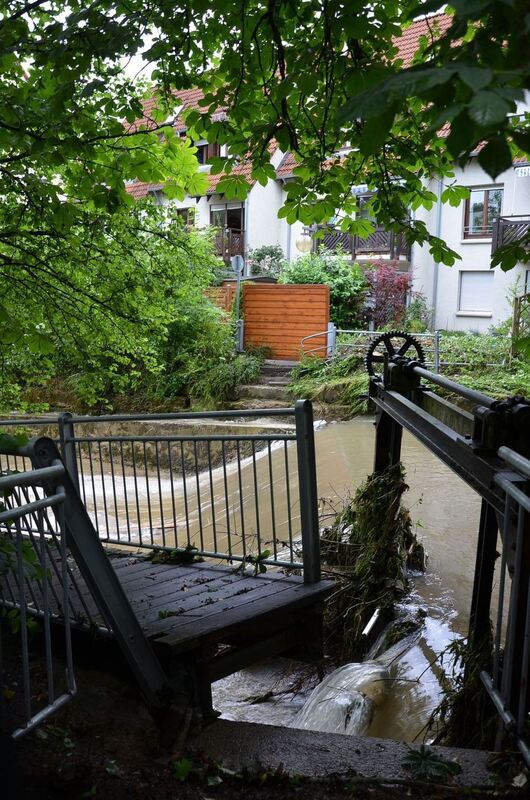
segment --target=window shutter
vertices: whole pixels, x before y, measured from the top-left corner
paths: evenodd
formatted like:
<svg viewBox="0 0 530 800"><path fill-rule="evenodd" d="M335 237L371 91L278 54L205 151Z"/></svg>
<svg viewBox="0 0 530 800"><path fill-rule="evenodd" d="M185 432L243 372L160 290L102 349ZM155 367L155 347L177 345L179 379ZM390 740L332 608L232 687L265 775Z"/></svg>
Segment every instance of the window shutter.
<svg viewBox="0 0 530 800"><path fill-rule="evenodd" d="M213 144L208 144L207 153L207 158L218 157L220 154L220 145L217 143L211 143Z"/></svg>

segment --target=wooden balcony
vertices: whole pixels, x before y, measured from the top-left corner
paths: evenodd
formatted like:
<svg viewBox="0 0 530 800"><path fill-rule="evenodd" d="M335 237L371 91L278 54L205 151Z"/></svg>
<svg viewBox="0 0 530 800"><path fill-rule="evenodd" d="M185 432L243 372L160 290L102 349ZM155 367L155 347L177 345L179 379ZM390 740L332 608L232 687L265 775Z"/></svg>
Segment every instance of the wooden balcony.
<svg viewBox="0 0 530 800"><path fill-rule="evenodd" d="M236 255L244 256L244 231L240 229L227 228L217 230L215 238L215 249L216 255L220 256L225 262L230 263L230 259Z"/></svg>
<svg viewBox="0 0 530 800"><path fill-rule="evenodd" d="M500 217L496 219L493 225L492 236L492 254L502 246L515 243L525 239L527 243L530 235L530 215L525 215L518 215L507 217Z"/></svg>
<svg viewBox="0 0 530 800"><path fill-rule="evenodd" d="M397 234L380 227L365 238L335 229L327 229L323 239L315 240L315 251L322 250L334 253L340 251L351 256L352 260L371 257L378 258L384 257L393 260L403 259L410 262L411 250L402 233Z"/></svg>

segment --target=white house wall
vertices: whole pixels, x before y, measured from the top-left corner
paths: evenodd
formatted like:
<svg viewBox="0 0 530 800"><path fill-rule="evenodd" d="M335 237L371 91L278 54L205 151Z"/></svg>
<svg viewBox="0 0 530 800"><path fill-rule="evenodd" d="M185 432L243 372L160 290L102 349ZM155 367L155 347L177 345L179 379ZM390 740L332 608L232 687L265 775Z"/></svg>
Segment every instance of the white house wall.
<svg viewBox="0 0 530 800"><path fill-rule="evenodd" d="M281 245L281 221L278 217L278 211L282 203L282 190L278 181L269 180L265 186L255 182L247 198L247 217L246 221L247 241L247 249L254 249L267 245Z"/></svg>
<svg viewBox="0 0 530 800"><path fill-rule="evenodd" d="M526 287L526 267L521 265L506 273L497 268L493 271L493 279L487 278L486 282L491 281L491 302L487 310L473 311L460 309L461 290L462 272L490 272L491 238L479 239L465 239L463 235L464 205L455 208L443 203L439 215L436 203L431 211L419 210L415 216L425 222L430 232L445 240L451 248L462 256L452 268L441 264L436 267L427 247L414 246L412 252L413 290L424 295L430 308L435 306L435 326L441 329L484 332L511 316L511 296L515 287L520 294ZM286 198L282 182L270 180L264 187L257 183L252 187L245 203L246 252L264 245L280 244L287 260L293 260L301 255L295 244L303 231L304 225L298 222L291 225L277 215ZM518 176L513 168L500 175L494 184L475 160L463 170L457 169L455 176L457 183L470 188L503 186L502 216L530 215L530 176ZM171 201L178 208L194 208L197 228L210 225L210 208L226 202L223 196L214 195L197 199L188 197L181 201ZM278 150L271 159L274 166L281 160L282 153ZM429 188L436 194L440 188L434 180Z"/></svg>
<svg viewBox="0 0 530 800"><path fill-rule="evenodd" d="M435 278L436 267L427 247L414 246L412 255L413 289L422 293L431 307L435 305L435 327L442 329L485 332L493 325L500 323L511 315L511 295L516 287L520 293L525 288L525 268L521 265L505 273L498 267L490 271L491 249L491 237L482 239L464 239L463 232L465 203L456 208L442 203L440 217L436 206L429 212L417 212L417 218L425 221L430 232L439 236L454 250L460 254L461 258L451 268L440 263L438 270L437 289ZM457 169L455 177L458 184L472 188L503 186L502 216L530 215L530 177L519 177L513 168L502 174L493 182L475 160L463 170ZM491 284L491 300L489 308L478 311L459 310L462 274L467 271L480 272L493 272L493 278L488 280ZM430 187L434 193L438 193L438 182L433 182Z"/></svg>

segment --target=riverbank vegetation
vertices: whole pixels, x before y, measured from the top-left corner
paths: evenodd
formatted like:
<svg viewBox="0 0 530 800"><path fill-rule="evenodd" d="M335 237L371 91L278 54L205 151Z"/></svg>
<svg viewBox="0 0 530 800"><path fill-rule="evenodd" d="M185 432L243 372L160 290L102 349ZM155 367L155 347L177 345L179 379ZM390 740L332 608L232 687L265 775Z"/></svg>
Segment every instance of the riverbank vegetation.
<svg viewBox="0 0 530 800"><path fill-rule="evenodd" d="M498 399L511 395L529 396L530 392L530 363L523 354L510 358L510 342L507 336L499 333L485 334L441 332L441 373L458 382ZM349 348L346 342L336 358L328 360L309 355L292 371L289 390L292 397L305 397L317 403L336 403L343 407L344 415L349 417L368 412L367 392L368 388L368 376L365 365L362 347L356 346ZM446 392L448 398L461 402L459 398L453 397ZM428 361L432 360L432 354L428 354ZM445 393L437 388L440 394Z"/></svg>
<svg viewBox="0 0 530 800"><path fill-rule="evenodd" d="M413 532L410 514L401 501L408 488L402 465L398 464L380 473L373 473L356 491L354 497L335 513L331 525L324 528L321 534L321 555L324 573L336 580L336 588L326 603L325 624L325 653L339 664L362 660L375 637L387 623L394 619L396 601L403 597L408 588L407 565L423 571L424 565L423 548ZM369 636L362 633L375 614L375 622Z"/></svg>
<svg viewBox="0 0 530 800"><path fill-rule="evenodd" d="M78 249L66 256L60 253L47 254L57 273L49 281L28 283L19 275L3 284L0 313L0 411L22 410L39 411L66 407L70 410L111 409L116 403L141 407L141 411L188 403L190 397L200 397L205 403L229 399L238 385L257 376L262 359L256 354L235 355L233 321L204 297L204 290L215 282L222 265L215 255L210 232L184 228L175 210L148 202L134 204L127 212L93 218L90 236L79 235ZM43 258L49 245L42 243Z"/></svg>

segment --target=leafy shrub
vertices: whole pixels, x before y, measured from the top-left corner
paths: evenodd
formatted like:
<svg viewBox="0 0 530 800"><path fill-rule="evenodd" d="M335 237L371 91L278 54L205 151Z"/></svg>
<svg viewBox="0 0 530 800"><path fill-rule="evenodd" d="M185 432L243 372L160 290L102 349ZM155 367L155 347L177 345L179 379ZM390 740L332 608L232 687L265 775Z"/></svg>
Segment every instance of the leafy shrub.
<svg viewBox="0 0 530 800"><path fill-rule="evenodd" d="M374 262L366 272L366 279L370 287L371 309L371 317L376 329L381 329L390 326L403 326L405 320L407 295L411 288L412 276L408 273L398 273L393 265L383 262Z"/></svg>
<svg viewBox="0 0 530 800"><path fill-rule="evenodd" d="M251 275L263 275L278 278L287 264L284 256L283 249L278 245L267 245L251 250L249 255L250 271Z"/></svg>
<svg viewBox="0 0 530 800"><path fill-rule="evenodd" d="M250 383L256 379L260 374L262 362L258 357L246 354L234 355L227 358L222 358L218 363L198 371L192 378L188 387L190 394L211 401L220 401L234 399L239 385Z"/></svg>
<svg viewBox="0 0 530 800"><path fill-rule="evenodd" d="M302 397L312 400L326 402L335 402L348 407L348 415L353 415L367 413L367 403L368 377L365 370L362 356L355 354L343 358L339 358L327 361L314 356L307 356L292 370L289 391L293 399Z"/></svg>
<svg viewBox="0 0 530 800"><path fill-rule="evenodd" d="M448 364L444 371L450 370L455 372L471 367L503 366L508 357L510 346L510 340L504 336L474 333L442 332L440 343L440 361Z"/></svg>
<svg viewBox="0 0 530 800"><path fill-rule="evenodd" d="M250 382L258 376L265 356L264 352L236 355L234 351L234 328L224 313L204 299L204 302L190 307L185 318L181 318L171 326L168 339L165 346L164 359L167 365L157 382L155 393L170 397L182 395L197 397L209 401L220 401L231 399L235 394L238 385Z"/></svg>
<svg viewBox="0 0 530 800"><path fill-rule="evenodd" d="M426 301L422 295L416 294L406 308L403 324L404 330L414 333L422 333L428 330L432 319L432 310L428 308Z"/></svg>
<svg viewBox="0 0 530 800"><path fill-rule="evenodd" d="M360 325L368 285L363 273L358 264L352 264L343 258L327 254L309 254L300 257L291 262L283 271L280 282L287 284L327 284L330 288L330 313L331 319L340 329Z"/></svg>

